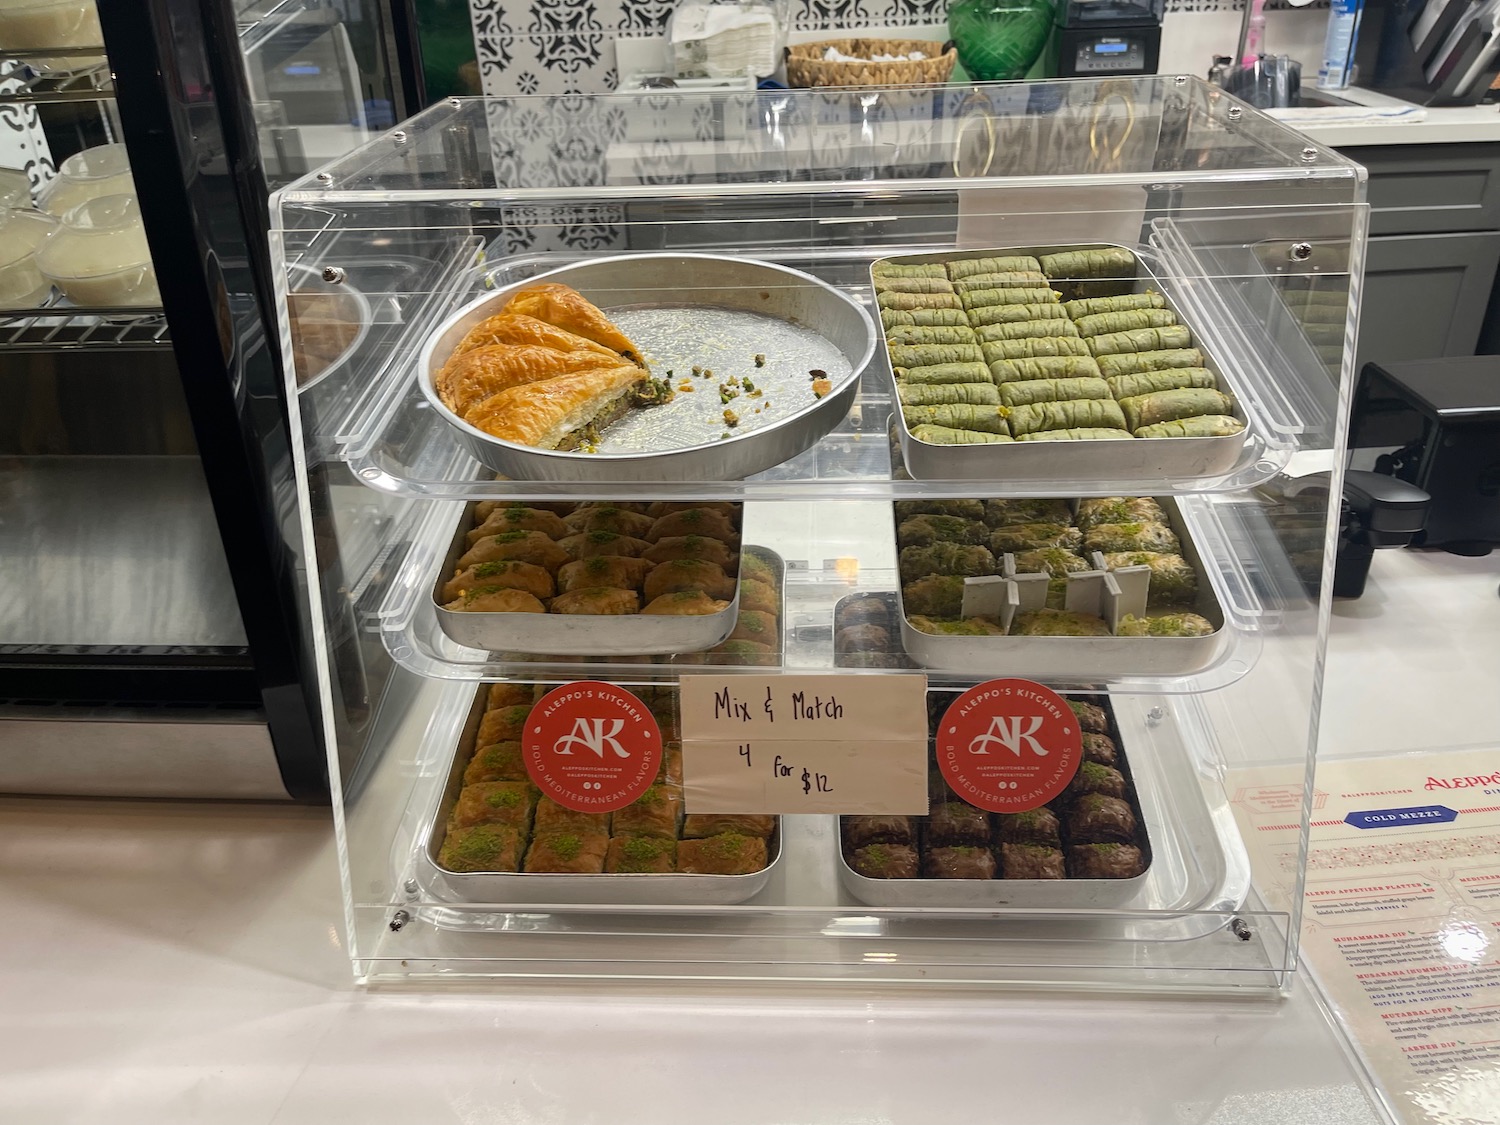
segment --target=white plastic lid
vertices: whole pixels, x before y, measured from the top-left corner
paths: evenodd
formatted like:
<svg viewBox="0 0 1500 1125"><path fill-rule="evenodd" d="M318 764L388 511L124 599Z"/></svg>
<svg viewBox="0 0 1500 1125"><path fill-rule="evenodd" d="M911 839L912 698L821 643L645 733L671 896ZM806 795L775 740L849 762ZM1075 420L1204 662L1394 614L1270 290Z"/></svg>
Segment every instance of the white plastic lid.
<svg viewBox="0 0 1500 1125"><path fill-rule="evenodd" d="M92 199L70 210L38 255L38 265L48 276L62 279L100 276L151 264L150 253L135 195L112 195Z"/></svg>
<svg viewBox="0 0 1500 1125"><path fill-rule="evenodd" d="M0 208L0 269L5 269L35 253L58 224L56 219L41 212L29 209Z"/></svg>
<svg viewBox="0 0 1500 1125"><path fill-rule="evenodd" d="M0 10L9 11L30 11L39 9L62 8L73 8L84 10L93 6L92 2L79 2L79 0L0 0Z"/></svg>
<svg viewBox="0 0 1500 1125"><path fill-rule="evenodd" d="M58 169L59 178L85 181L102 179L128 172L130 168L126 146L122 143L112 143L83 150L65 159ZM7 0L0 0L2 5Z"/></svg>
<svg viewBox="0 0 1500 1125"><path fill-rule="evenodd" d="M13 208L27 208L31 206L31 196L29 180L24 171L9 169L0 169L0 207ZM0 0L0 4L4 4L7 0Z"/></svg>

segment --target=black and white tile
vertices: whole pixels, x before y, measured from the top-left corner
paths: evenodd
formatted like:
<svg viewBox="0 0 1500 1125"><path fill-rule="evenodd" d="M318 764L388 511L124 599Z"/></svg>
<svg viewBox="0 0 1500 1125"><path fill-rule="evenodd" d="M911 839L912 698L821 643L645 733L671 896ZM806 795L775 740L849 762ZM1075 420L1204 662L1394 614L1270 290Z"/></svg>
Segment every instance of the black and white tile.
<svg viewBox="0 0 1500 1125"><path fill-rule="evenodd" d="M490 161L497 183L503 187L584 190L603 184L606 149L625 135L625 116L620 109L582 96L561 96L544 101L504 96L486 103ZM596 252L624 248L623 209L614 205L561 203L504 207L501 213L501 243L506 255L568 251Z"/></svg>
<svg viewBox="0 0 1500 1125"><path fill-rule="evenodd" d="M0 168L25 171L34 197L56 174L56 168L35 105L0 104ZM22 80L11 75L20 67L16 62L0 62L0 93L13 93L22 88Z"/></svg>

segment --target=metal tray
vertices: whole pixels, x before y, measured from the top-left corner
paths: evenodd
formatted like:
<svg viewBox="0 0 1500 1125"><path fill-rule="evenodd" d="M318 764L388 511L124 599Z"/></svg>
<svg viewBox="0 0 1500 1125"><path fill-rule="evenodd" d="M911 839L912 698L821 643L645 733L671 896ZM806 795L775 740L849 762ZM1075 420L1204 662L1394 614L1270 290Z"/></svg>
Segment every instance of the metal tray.
<svg viewBox="0 0 1500 1125"><path fill-rule="evenodd" d="M1084 909L1118 907L1129 903L1138 896L1152 873L1153 854L1147 824L1162 823L1153 812L1149 816L1130 768L1130 755L1125 749L1112 708L1108 709L1111 736L1122 755L1123 771L1129 783L1130 802L1139 826L1139 840L1146 863L1141 875L1127 880L1011 880L873 879L858 874L846 862L841 831L835 835L839 881L854 898L867 905L885 907L1008 907L1022 909ZM835 608L835 622L843 603L845 598Z"/></svg>
<svg viewBox="0 0 1500 1125"><path fill-rule="evenodd" d="M1204 346L1201 333L1194 321L1175 305L1151 268L1151 254L1141 248L1109 243L1084 243L1068 245L997 248L879 258L871 264L872 287L875 267L883 263L906 264L945 263L969 258L1014 255L1036 256L1073 250L1104 248L1130 249L1140 264L1133 291L1155 290L1163 294L1167 306L1195 335L1195 345L1205 352L1205 363L1235 400L1235 416L1247 424L1240 433L1223 437L1034 442L944 446L922 442L912 435L893 393L893 421L908 472L917 480L1049 481L1185 480L1222 474L1234 468L1253 425L1230 377ZM878 349L884 369L894 388L888 349L883 345Z"/></svg>
<svg viewBox="0 0 1500 1125"><path fill-rule="evenodd" d="M458 559L468 550L467 533L473 526L474 503L467 504L437 575L432 593L437 623L447 636L461 645L485 651L551 655L566 654L582 656L655 655L703 651L723 641L735 629L739 606L738 573L735 593L728 607L719 613L699 616L625 615L586 615L452 611L443 607L442 588L454 573ZM740 551L749 550L766 556L756 548L742 546Z"/></svg>
<svg viewBox="0 0 1500 1125"><path fill-rule="evenodd" d="M430 406L452 427L473 456L495 471L517 480L576 481L674 481L737 480L776 466L817 444L847 414L877 343L876 326L861 304L809 274L753 259L721 255L664 253L609 257L566 266L511 285L471 303L446 320L422 348L417 381ZM471 327L499 311L515 290L544 280L570 284L602 309L640 345L657 376L673 370L675 383L695 365L717 372L693 393L679 393L671 404L636 412L608 428L597 453L544 450L499 440L463 421L440 402L433 380L454 348ZM826 370L833 384L832 391L765 422L742 395L739 427L726 431L719 395L710 393L724 377L750 374L773 403L800 401L809 394L809 369ZM756 353L767 357L763 368L752 365Z"/></svg>
<svg viewBox="0 0 1500 1125"><path fill-rule="evenodd" d="M1228 642L1223 608L1174 498L1157 497L1182 545L1183 555L1199 576L1198 599L1191 609L1215 624L1215 631L1203 637L1051 637L1011 636L977 637L937 636L921 632L909 624L899 592L897 598L902 642L909 656L923 667L956 670L983 676L1019 675L1034 679L1104 679L1116 676L1185 675L1201 671L1215 664Z"/></svg>
<svg viewBox="0 0 1500 1125"><path fill-rule="evenodd" d="M440 901L509 904L730 905L746 901L763 890L784 858L782 818L768 843L768 864L762 871L746 875L657 874L653 873L589 874L459 873L440 867L437 859L446 830L445 818L462 788L462 779L486 705L489 684L481 684L466 717L443 785L417 837L420 845L416 861L417 879L425 891ZM784 559L767 548L745 547L774 567L778 576L779 619L783 646L786 634L786 576Z"/></svg>

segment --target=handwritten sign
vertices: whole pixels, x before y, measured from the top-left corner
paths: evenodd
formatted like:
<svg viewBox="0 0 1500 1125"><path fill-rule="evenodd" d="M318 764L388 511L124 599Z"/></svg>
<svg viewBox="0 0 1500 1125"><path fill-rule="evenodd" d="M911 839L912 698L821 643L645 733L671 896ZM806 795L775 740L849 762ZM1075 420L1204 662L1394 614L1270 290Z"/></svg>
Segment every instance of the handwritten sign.
<svg viewBox="0 0 1500 1125"><path fill-rule="evenodd" d="M680 681L685 810L691 813L823 813L920 815L928 811L926 677L919 675L737 675L687 676Z"/></svg>

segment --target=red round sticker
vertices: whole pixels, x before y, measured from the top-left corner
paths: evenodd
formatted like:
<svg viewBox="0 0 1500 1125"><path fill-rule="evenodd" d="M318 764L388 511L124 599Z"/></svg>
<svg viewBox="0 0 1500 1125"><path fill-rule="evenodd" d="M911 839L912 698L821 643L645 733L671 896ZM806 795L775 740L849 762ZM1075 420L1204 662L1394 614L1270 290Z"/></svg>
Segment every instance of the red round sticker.
<svg viewBox="0 0 1500 1125"><path fill-rule="evenodd" d="M1020 679L1001 679L981 684L962 694L947 710L935 737L938 765L947 783L962 800L991 812L1012 813L1038 808L1059 795L1073 779L1083 757L1080 724L1062 696L1042 684Z"/></svg>
<svg viewBox="0 0 1500 1125"><path fill-rule="evenodd" d="M534 706L527 720L523 745L526 770L543 794L566 808L584 812L607 812L623 808L641 797L656 777L662 761L662 742L658 722L644 703L630 692L613 684L582 680L556 688Z"/></svg>

